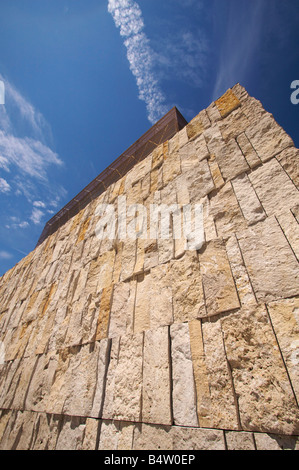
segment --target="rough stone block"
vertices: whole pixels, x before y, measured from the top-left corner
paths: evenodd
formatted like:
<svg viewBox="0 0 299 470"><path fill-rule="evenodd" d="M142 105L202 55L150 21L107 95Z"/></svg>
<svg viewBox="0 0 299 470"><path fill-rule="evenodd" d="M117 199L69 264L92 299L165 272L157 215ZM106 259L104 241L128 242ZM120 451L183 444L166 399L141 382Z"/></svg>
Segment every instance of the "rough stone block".
<svg viewBox="0 0 299 470"><path fill-rule="evenodd" d="M264 304L257 307L244 308L238 313L230 315L222 320L223 337L228 361L230 365L236 395L238 399L238 404L242 429L248 431L269 432L287 434L298 434L298 409L283 361Z"/></svg>
<svg viewBox="0 0 299 470"><path fill-rule="evenodd" d="M236 309L240 307L239 301L234 281L229 263L227 257L224 242L221 240L215 240L210 242L209 242L199 256L200 269L202 276L206 307L208 316L217 315L221 313Z"/></svg>
<svg viewBox="0 0 299 470"><path fill-rule="evenodd" d="M280 227L274 218L267 218L265 221L248 230L237 234L237 236L246 267L256 296L258 300L267 302L281 298L287 298L298 294L298 284L299 270L298 263Z"/></svg>
<svg viewBox="0 0 299 470"><path fill-rule="evenodd" d="M194 377L190 345L189 328L187 323L181 323L170 326L171 342L172 376L173 377L172 394L174 425L191 426L197 426L198 424L196 409L196 396L194 384Z"/></svg>

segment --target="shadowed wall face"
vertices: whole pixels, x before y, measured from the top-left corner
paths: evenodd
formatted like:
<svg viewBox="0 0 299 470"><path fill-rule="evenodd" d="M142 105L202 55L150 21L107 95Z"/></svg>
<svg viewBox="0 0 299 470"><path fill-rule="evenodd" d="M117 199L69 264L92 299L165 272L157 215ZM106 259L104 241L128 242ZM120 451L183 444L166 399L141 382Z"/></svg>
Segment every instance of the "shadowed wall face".
<svg viewBox="0 0 299 470"><path fill-rule="evenodd" d="M248 450L297 449L299 380L298 379L299 243L298 152L290 138L267 111L238 84L200 113L185 127L155 149L46 239L31 253L0 279L0 449L19 449L196 450L233 449ZM185 229L177 236L177 211L187 206L202 206L203 244L193 246ZM160 204L177 209L169 213L169 237L159 237L163 216L153 223L127 210L125 221L119 203L120 197L125 197L128 207L136 205L149 215L151 206ZM115 237L100 237L96 229L107 206L116 218ZM128 226L147 236L128 237ZM182 228L187 220L181 215Z"/></svg>

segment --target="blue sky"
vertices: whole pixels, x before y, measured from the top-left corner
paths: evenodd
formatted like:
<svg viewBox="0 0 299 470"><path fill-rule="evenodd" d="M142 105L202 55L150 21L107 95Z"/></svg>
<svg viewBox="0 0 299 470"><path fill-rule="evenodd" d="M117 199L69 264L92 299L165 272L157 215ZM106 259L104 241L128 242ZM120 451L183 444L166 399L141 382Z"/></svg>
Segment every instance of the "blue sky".
<svg viewBox="0 0 299 470"><path fill-rule="evenodd" d="M175 104L188 121L238 81L263 103L299 146L299 107L290 103L291 83L299 78L299 15L298 0L136 0L0 0L0 78L5 86L5 105L0 105L0 276L34 248L46 222L94 178L134 142L157 120Z"/></svg>

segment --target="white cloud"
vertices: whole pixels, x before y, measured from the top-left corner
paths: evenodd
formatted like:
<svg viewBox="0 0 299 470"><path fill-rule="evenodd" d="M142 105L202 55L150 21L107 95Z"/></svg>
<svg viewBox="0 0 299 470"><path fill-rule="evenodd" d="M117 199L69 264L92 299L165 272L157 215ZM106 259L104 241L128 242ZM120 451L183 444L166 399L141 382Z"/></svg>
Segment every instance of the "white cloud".
<svg viewBox="0 0 299 470"><path fill-rule="evenodd" d="M61 165L62 163L55 152L41 142L28 137L24 138L15 137L0 130L0 151L2 155L2 165L5 164L7 172L12 164L15 166L23 173L25 173L30 176L37 179L47 179L47 167L52 164Z"/></svg>
<svg viewBox="0 0 299 470"><path fill-rule="evenodd" d="M46 204L44 202L40 201L34 201L33 204L35 207L39 207L44 208L46 207Z"/></svg>
<svg viewBox="0 0 299 470"><path fill-rule="evenodd" d="M9 184L5 179L1 178L0 179L0 193L7 193L11 191L11 188Z"/></svg>
<svg viewBox="0 0 299 470"><path fill-rule="evenodd" d="M38 208L34 208L30 217L30 220L36 225L40 224L41 222L42 217L44 216L44 212L43 212L39 209Z"/></svg>
<svg viewBox="0 0 299 470"><path fill-rule="evenodd" d="M17 225L21 228L25 228L29 227L29 223L26 221L24 221L18 224L20 225Z"/></svg>
<svg viewBox="0 0 299 470"><path fill-rule="evenodd" d="M139 99L145 102L149 121L154 123L165 114L168 110L165 104L165 97L159 86L154 73L153 61L154 53L150 46L148 38L143 31L144 27L144 22L142 16L142 12L138 4L132 0L108 0L108 10L114 20L116 27L120 28L120 35L125 38L124 44L127 49L127 57L130 65L130 69L135 77L139 92Z"/></svg>
<svg viewBox="0 0 299 470"><path fill-rule="evenodd" d="M12 254L6 251L2 250L1 252L0 250L0 259L10 259L14 256Z"/></svg>

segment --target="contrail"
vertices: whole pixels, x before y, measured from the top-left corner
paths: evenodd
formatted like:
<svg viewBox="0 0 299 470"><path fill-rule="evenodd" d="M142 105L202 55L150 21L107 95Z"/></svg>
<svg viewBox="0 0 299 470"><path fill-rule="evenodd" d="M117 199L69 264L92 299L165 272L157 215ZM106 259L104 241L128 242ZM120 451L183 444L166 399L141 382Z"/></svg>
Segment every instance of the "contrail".
<svg viewBox="0 0 299 470"><path fill-rule="evenodd" d="M149 121L154 124L163 115L168 111L165 101L165 97L158 84L153 71L153 52L149 44L149 40L143 31L144 27L144 23L141 10L138 4L132 0L108 0L108 11L113 17L116 27L120 28L120 34L124 39L124 44L127 50L127 57L130 65L130 69L135 77L139 92L139 99L145 102Z"/></svg>

